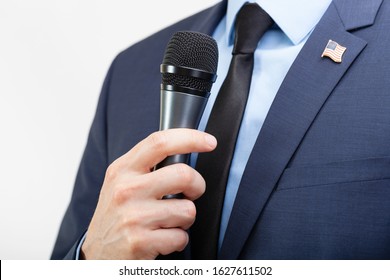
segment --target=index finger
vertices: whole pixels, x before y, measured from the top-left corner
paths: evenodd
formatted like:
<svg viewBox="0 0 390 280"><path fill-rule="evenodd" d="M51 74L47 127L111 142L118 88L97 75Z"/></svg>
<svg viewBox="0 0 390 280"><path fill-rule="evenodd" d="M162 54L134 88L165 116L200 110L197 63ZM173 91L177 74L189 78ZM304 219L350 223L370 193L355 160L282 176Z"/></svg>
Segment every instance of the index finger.
<svg viewBox="0 0 390 280"><path fill-rule="evenodd" d="M208 152L214 150L217 144L215 137L207 133L192 129L179 128L175 129L170 129L153 133L139 143L122 157L133 171L145 173L150 171L154 166L166 158L166 157L178 154L186 154L196 152Z"/></svg>

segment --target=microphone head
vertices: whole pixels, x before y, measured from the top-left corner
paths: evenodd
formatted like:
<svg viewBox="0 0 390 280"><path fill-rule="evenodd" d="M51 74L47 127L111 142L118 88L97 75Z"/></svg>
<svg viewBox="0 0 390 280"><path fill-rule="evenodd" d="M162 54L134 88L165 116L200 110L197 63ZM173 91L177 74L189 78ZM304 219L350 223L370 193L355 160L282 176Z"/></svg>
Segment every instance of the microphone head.
<svg viewBox="0 0 390 280"><path fill-rule="evenodd" d="M175 33L170 40L166 48L162 64L174 66L180 68L190 68L195 71L201 71L210 73L215 76L217 70L218 60L218 49L216 41L211 37L203 33L187 31L181 31ZM162 85L170 85L192 89L197 91L210 92L214 80L210 79L204 79L181 73L166 73L162 73Z"/></svg>

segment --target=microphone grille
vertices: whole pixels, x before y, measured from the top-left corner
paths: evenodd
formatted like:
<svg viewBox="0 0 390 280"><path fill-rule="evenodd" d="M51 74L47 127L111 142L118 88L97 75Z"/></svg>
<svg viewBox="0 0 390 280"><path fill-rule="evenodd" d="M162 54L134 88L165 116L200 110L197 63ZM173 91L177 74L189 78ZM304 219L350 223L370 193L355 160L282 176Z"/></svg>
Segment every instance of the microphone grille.
<svg viewBox="0 0 390 280"><path fill-rule="evenodd" d="M166 48L162 64L184 67L188 67L216 74L218 62L218 49L217 44L213 38L205 34L196 32L186 31L181 31L175 33L170 40ZM173 85L192 88L201 91L210 91L213 82L192 77L168 73L162 73L162 84Z"/></svg>

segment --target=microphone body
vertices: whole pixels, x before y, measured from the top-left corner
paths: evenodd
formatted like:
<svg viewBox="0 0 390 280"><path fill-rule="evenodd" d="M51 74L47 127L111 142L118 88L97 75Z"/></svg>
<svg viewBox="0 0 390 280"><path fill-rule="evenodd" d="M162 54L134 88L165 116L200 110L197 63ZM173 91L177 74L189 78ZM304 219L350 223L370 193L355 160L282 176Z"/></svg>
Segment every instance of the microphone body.
<svg viewBox="0 0 390 280"><path fill-rule="evenodd" d="M162 75L162 79L160 95L160 130L176 128L186 128L197 129L208 99L212 85L216 79L216 74L218 59L218 50L217 45L214 39L208 35L196 32L184 31L174 33L168 44L165 53L163 61L160 67L160 71ZM167 157L154 168L157 169L176 163L189 163L190 154L181 154ZM166 198L180 198L182 194L174 194L163 197Z"/></svg>
<svg viewBox="0 0 390 280"><path fill-rule="evenodd" d="M208 97L199 96L181 92L161 89L160 114L160 130L164 130L174 128L187 128L196 129L198 126L208 99ZM175 155L168 157L156 166L159 168L176 163L189 163L189 154L182 154L180 155Z"/></svg>

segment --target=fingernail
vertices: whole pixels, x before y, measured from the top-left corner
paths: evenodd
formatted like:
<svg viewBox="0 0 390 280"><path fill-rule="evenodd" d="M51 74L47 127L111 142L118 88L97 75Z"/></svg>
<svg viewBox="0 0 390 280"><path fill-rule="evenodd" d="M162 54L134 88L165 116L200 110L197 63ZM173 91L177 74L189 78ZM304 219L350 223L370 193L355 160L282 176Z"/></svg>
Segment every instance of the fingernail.
<svg viewBox="0 0 390 280"><path fill-rule="evenodd" d="M217 143L217 141L215 137L209 134L206 134L205 136L205 140L209 145L212 148L216 147Z"/></svg>

